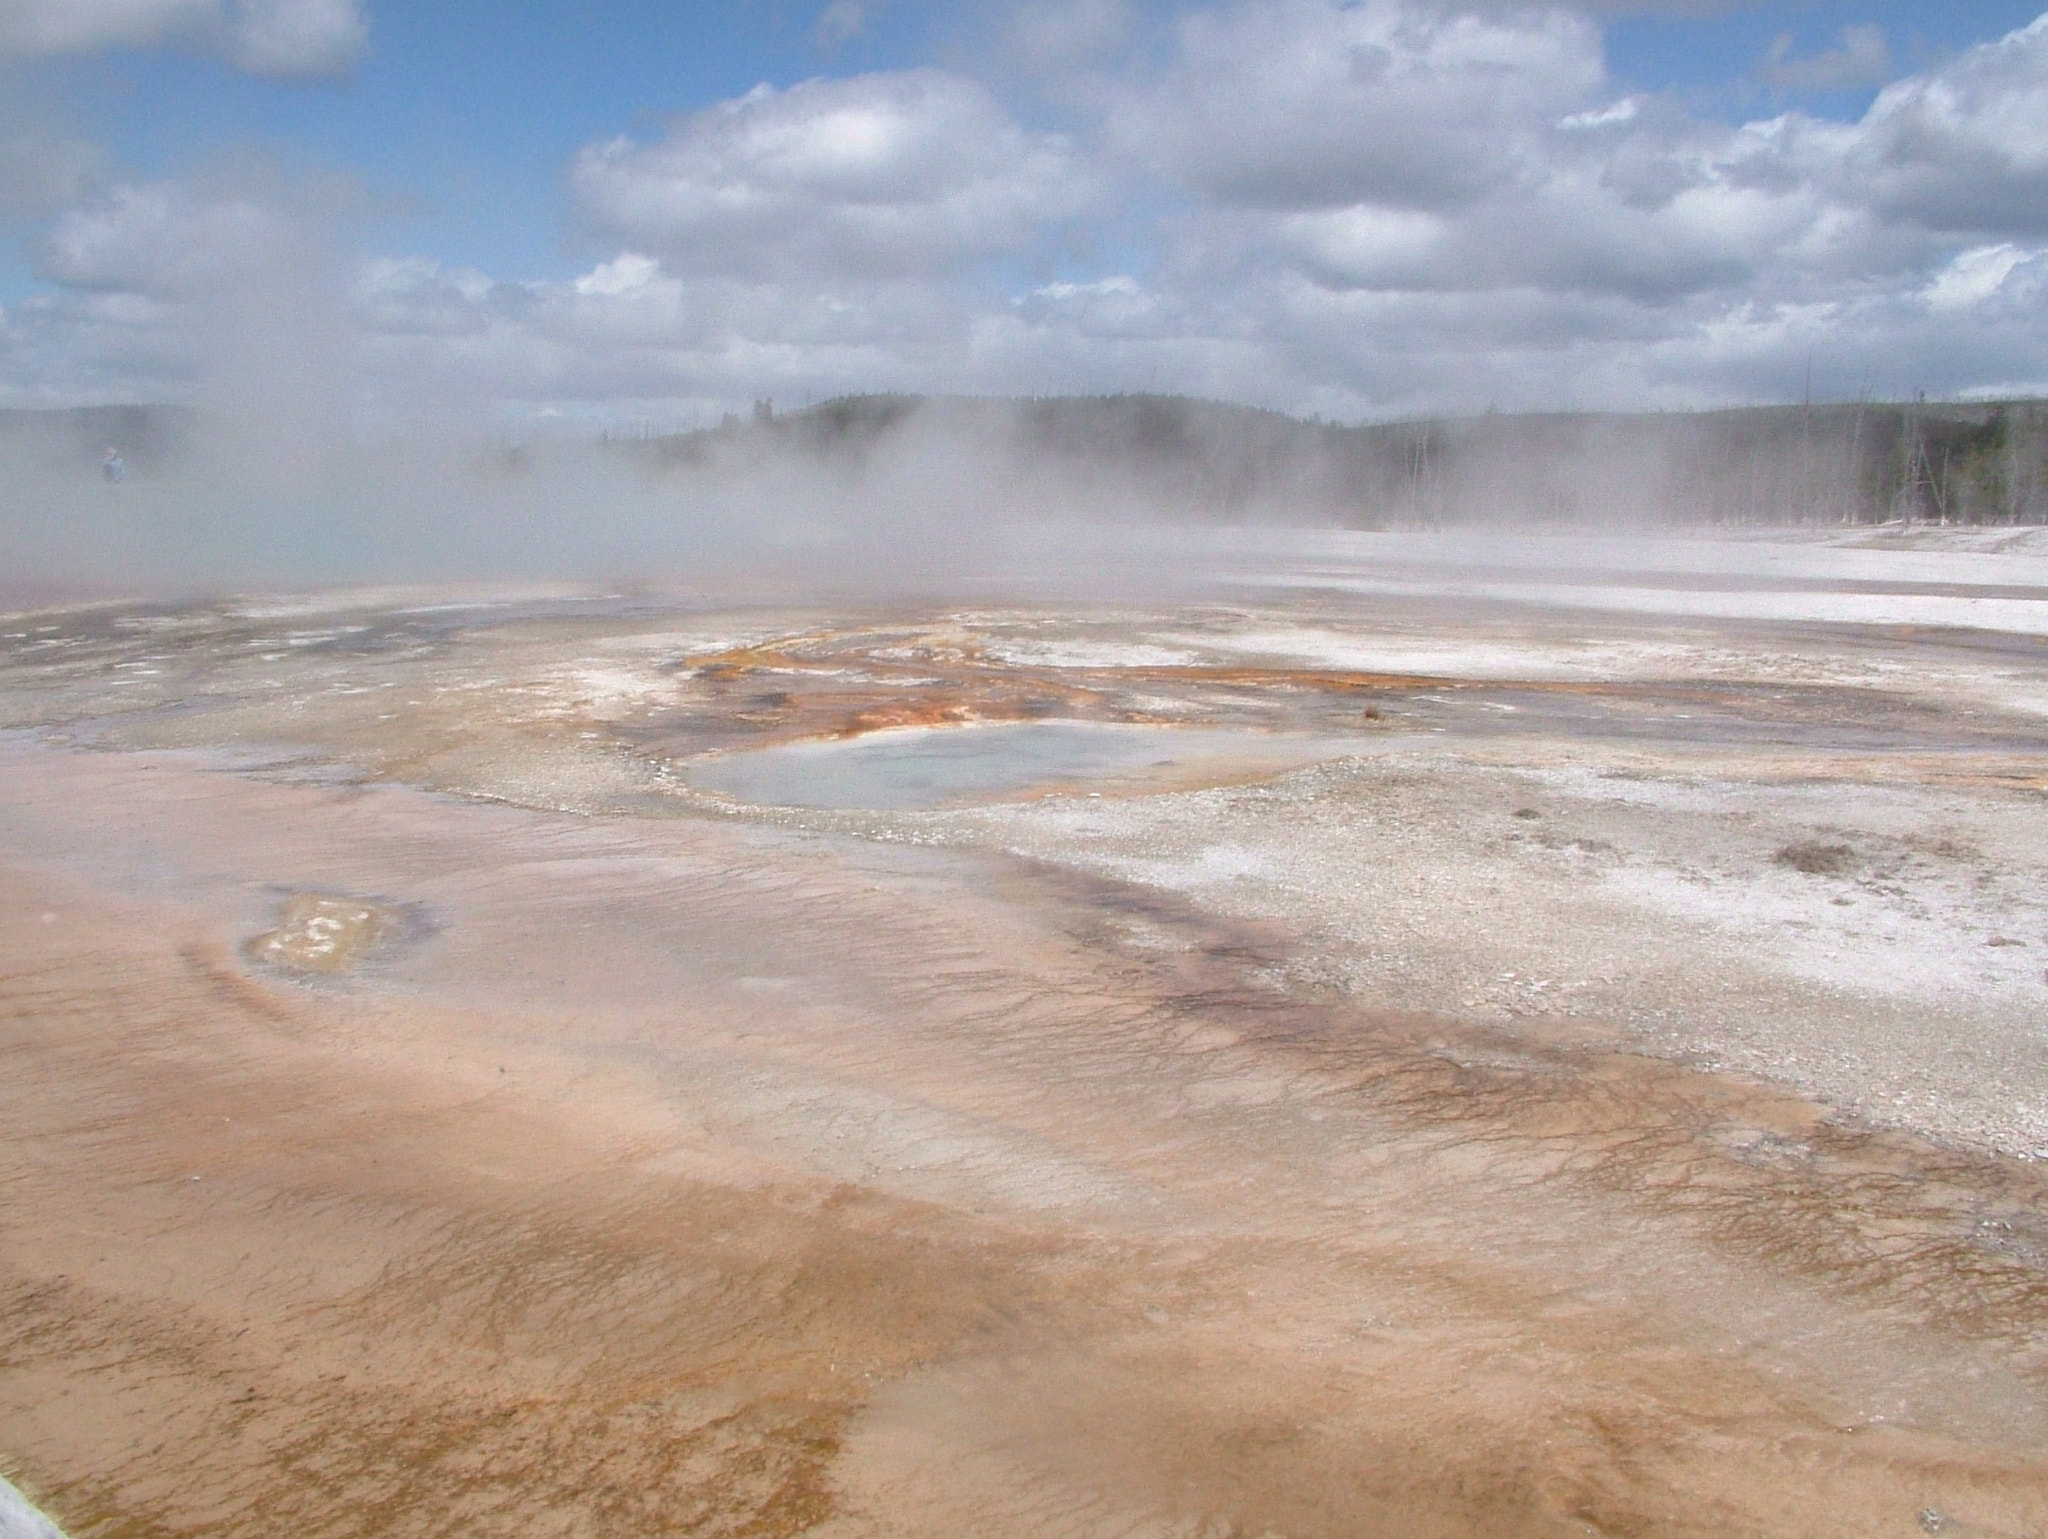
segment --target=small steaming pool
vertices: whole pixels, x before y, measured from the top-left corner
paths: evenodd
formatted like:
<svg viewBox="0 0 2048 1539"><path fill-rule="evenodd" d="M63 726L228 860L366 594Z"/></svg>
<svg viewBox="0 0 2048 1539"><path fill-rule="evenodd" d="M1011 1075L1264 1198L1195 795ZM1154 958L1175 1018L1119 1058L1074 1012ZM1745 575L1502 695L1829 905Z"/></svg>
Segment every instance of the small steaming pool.
<svg viewBox="0 0 2048 1539"><path fill-rule="evenodd" d="M851 739L804 741L699 760L685 771L692 785L743 802L762 806L881 811L915 810L1051 789L1152 790L1278 771L1385 745L1385 740L1221 729L1063 721L890 729Z"/></svg>

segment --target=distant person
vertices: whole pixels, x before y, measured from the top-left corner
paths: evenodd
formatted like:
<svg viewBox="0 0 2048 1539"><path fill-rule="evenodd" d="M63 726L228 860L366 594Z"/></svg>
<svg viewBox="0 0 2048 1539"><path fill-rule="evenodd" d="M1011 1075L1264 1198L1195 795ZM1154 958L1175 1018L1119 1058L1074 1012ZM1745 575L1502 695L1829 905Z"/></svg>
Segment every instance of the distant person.
<svg viewBox="0 0 2048 1539"><path fill-rule="evenodd" d="M125 481L126 471L125 462L115 447L108 447L102 465L103 478L110 484L117 485Z"/></svg>

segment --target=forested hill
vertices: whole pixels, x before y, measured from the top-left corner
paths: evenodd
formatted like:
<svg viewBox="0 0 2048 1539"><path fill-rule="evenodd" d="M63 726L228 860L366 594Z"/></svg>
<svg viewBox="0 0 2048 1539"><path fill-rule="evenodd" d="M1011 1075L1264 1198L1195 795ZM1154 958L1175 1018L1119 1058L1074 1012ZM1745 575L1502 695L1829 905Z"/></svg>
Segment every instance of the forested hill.
<svg viewBox="0 0 2048 1539"><path fill-rule="evenodd" d="M894 480L928 495L1096 517L1153 511L1219 520L1330 522L1359 526L1481 523L1700 524L1865 522L2048 523L2048 402L1869 403L1747 408L1693 413L1507 414L1358 426L1302 420L1276 412L1184 397L1144 395L1018 399L865 395L777 415L766 404L699 432L610 436L604 441L686 495L694 478L793 474ZM204 472L200 441L234 442L233 426L181 408L121 406L58 411L0 410L0 475L95 475L105 448L116 447L141 480L184 464ZM576 440L557 426L548 437L505 436L471 456L482 474L511 472Z"/></svg>
<svg viewBox="0 0 2048 1539"><path fill-rule="evenodd" d="M1215 518L1317 519L1356 524L1658 520L1679 524L1920 521L1978 523L2048 522L2048 402L1828 404L1677 413L1504 414L1362 426L1306 421L1268 411L1171 395L1014 399L854 396L779 415L763 406L716 429L640 439L631 446L659 462L683 467L787 456L857 466L893 452L937 454L956 444L1013 477L1180 508Z"/></svg>

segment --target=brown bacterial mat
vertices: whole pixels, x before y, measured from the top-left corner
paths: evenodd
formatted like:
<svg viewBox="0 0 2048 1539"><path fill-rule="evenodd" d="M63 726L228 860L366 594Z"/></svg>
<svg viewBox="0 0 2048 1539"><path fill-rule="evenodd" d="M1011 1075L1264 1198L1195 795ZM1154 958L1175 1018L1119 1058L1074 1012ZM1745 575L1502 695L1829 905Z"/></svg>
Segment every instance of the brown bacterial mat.
<svg viewBox="0 0 2048 1539"><path fill-rule="evenodd" d="M2026 886L2042 824L2024 719L1824 681L1527 681L1235 666L1058 667L1004 663L976 621L902 617L784 626L775 641L582 658L591 685L558 682L598 626L485 631L420 661L331 663L291 700L63 718L99 747L0 744L0 1467L82 1539L1014 1535L1236 1538L2048 1534L2048 1181L2037 1159L1823 1101L1790 1048L1772 1082L1688 1044L1746 1038L1742 1009L1806 1016L1858 1051L1923 1042L1899 1093L2016 1099L2038 1082L2021 990L2048 959ZM872 827L661 803L645 777L696 755L912 726L1039 720L1361 732L1366 704L1435 744L1395 767L1149 798L1034 803ZM1908 948L1974 892L2000 928L1966 935L1945 1016L1818 971L1840 914L1877 912ZM1641 968L1577 997L1516 972L1530 935L1575 957L1600 942ZM1649 907L1664 892L1750 892L1785 957L1695 909ZM1598 909L1610 873L1640 907Z"/></svg>

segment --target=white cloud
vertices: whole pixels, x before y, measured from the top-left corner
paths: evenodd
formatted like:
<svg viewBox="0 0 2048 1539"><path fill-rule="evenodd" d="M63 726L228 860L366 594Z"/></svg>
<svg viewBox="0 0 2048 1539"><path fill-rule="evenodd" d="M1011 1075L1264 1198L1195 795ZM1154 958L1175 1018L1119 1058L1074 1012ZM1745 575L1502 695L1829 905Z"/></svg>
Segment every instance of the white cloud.
<svg viewBox="0 0 2048 1539"><path fill-rule="evenodd" d="M1566 131L1595 129L1627 123L1635 119L1641 109L1642 99L1631 95L1605 107L1569 114L1558 120L1557 127Z"/></svg>
<svg viewBox="0 0 2048 1539"><path fill-rule="evenodd" d="M374 258L363 263L350 284L349 301L359 323L370 333L383 335L452 337L477 335L489 329L491 305L525 290L495 283L475 269L449 269L425 259Z"/></svg>
<svg viewBox="0 0 2048 1539"><path fill-rule="evenodd" d="M764 85L735 100L680 120L651 145L620 138L585 150L574 167L572 185L591 229L658 256L676 273L871 279L937 274L1032 246L1048 223L1079 214L1094 193L1095 181L1064 137L1024 130L978 83L957 75L921 70L801 83L783 92Z"/></svg>
<svg viewBox="0 0 2048 1539"><path fill-rule="evenodd" d="M218 22L221 12L218 0L6 0L0 7L0 51L29 55L79 53L120 46L146 46L193 33Z"/></svg>
<svg viewBox="0 0 2048 1539"><path fill-rule="evenodd" d="M1887 86L1846 140L1838 165L1815 168L1818 175L1830 175L1839 194L1936 231L2048 233L2048 14L1993 44L1972 48L1937 69Z"/></svg>
<svg viewBox="0 0 2048 1539"><path fill-rule="evenodd" d="M1136 24L1122 4L1078 4L1061 13L1100 68L1054 134L961 72L918 70L758 89L642 136L592 144L571 166L571 193L592 254L583 272L560 281L518 281L402 255L353 263L336 309L357 337L365 387L381 399L687 407L876 389L957 391L1190 390L1339 415L1502 406L1678 405L1796 395L1811 356L1819 392L1960 391L2048 374L2048 19L1893 83L1853 122L1791 111L1736 125L1701 117L1670 95L1623 94L1605 70L1599 29L1582 13L1501 6L1461 15L1421 0L1240 0L1138 40L1120 65L1102 63L1103 41ZM127 366L134 395L175 378L203 325L253 273L307 264L303 221L246 189L136 183L93 193L103 171L76 171L35 252L52 291L9 310L4 371L106 384Z"/></svg>
<svg viewBox="0 0 2048 1539"><path fill-rule="evenodd" d="M2001 294L2015 270L2025 266L2038 270L2047 252L2024 249L2009 242L1960 252L1937 274L1927 290L1928 306L1937 311L1956 311L1976 307Z"/></svg>
<svg viewBox="0 0 2048 1539"><path fill-rule="evenodd" d="M729 403L769 394L786 399L874 388L928 388L934 380L967 381L962 362L971 346L968 317L957 303L919 282L872 284L832 291L794 289L780 282L713 277L686 281L671 276L652 258L628 251L563 282L514 284L420 260L374 259L358 268L349 295L359 326L368 334L366 359L374 393L385 407L416 395L438 412L454 401L635 402Z"/></svg>
<svg viewBox="0 0 2048 1539"><path fill-rule="evenodd" d="M1525 174L1535 148L1530 136L1562 114L1579 108L1604 82L1600 35L1590 21L1562 10L1460 15L1391 0L1342 5L1322 0L1259 0L1227 10L1194 13L1181 24L1178 55L1159 79L1116 111L1113 130L1129 152L1216 202L1246 207L1319 208L1364 201L1417 210L1445 210L1469 203Z"/></svg>
<svg viewBox="0 0 2048 1539"><path fill-rule="evenodd" d="M2015 378L2048 374L2048 338L1999 242L2028 242L2048 221L2048 19L1887 88L1861 120L1840 124L1795 113L1734 127L1691 116L1673 99L1614 95L1591 24L1563 12L1507 9L1466 16L1396 0L1250 0L1184 21L1179 55L1127 97L1113 118L1118 145L1195 198L1166 239L1167 269L1184 311L1205 314L1218 344L1254 335L1269 398L1297 401L1331 390L1380 408L1708 400L1782 391L1812 351L1838 371L1837 389L1867 384L1876 368L1892 387L1965 378L1982 360L1985 301L1995 296L2009 330L1997 350ZM1825 64L1837 74L1874 67L1882 36L1854 32Z"/></svg>
<svg viewBox="0 0 2048 1539"><path fill-rule="evenodd" d="M360 59L367 44L368 24L359 0L0 0L0 55L40 56L87 53L118 47L147 47L168 44L208 49L249 72L280 77L323 77L347 73Z"/></svg>
<svg viewBox="0 0 2048 1539"><path fill-rule="evenodd" d="M1173 336L1175 317L1172 307L1127 273L1087 282L1062 281L1040 286L1015 302L1014 312L1034 330L1057 333L1070 340L1159 339Z"/></svg>
<svg viewBox="0 0 2048 1539"><path fill-rule="evenodd" d="M277 76L326 76L344 73L358 63L367 46L368 26L358 0L237 0L229 6L227 35L229 58L253 73Z"/></svg>
<svg viewBox="0 0 2048 1539"><path fill-rule="evenodd" d="M192 299L277 261L285 231L274 212L253 201L235 197L209 199L174 183L120 185L90 204L66 211L37 246L38 267L44 275L73 288L131 293L161 300Z"/></svg>
<svg viewBox="0 0 2048 1539"><path fill-rule="evenodd" d="M575 280L573 286L578 294L614 297L644 290L662 281L659 262L635 252L626 252L610 262L603 263Z"/></svg>
<svg viewBox="0 0 2048 1539"><path fill-rule="evenodd" d="M1351 206L1286 215L1274 230L1280 244L1293 249L1310 269L1327 276L1334 285L1389 289L1418 289L1438 286L1450 223L1441 215L1370 205Z"/></svg>

